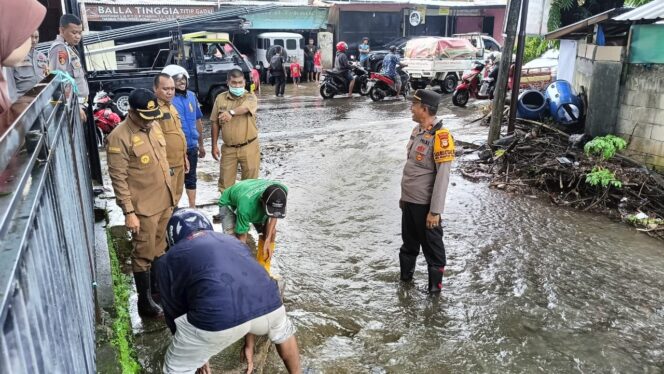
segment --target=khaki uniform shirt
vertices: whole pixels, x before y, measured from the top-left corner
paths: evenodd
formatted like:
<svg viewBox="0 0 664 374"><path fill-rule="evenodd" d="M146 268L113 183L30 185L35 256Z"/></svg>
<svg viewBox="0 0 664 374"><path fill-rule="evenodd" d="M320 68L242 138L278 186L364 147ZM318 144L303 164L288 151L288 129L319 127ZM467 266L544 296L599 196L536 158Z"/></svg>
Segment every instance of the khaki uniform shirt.
<svg viewBox="0 0 664 374"><path fill-rule="evenodd" d="M407 160L404 168L401 186L401 200L407 202L418 204L430 205L430 213L443 214L452 161L454 160L454 140L448 129L442 128L442 121L439 121L436 125L426 130L421 129L419 125L413 129L407 148Z"/></svg>
<svg viewBox="0 0 664 374"><path fill-rule="evenodd" d="M75 49L68 45L60 35L58 35L50 48L48 55L50 71L59 70L66 72L72 76L75 81L78 88L78 96L87 99L89 95L89 90L88 83L86 79L86 73L82 65L81 60Z"/></svg>
<svg viewBox="0 0 664 374"><path fill-rule="evenodd" d="M107 149L108 167L117 202L124 212L135 211L137 215L151 216L175 205L171 181L170 170L166 155L166 141L158 123L154 122L149 130L142 129L128 117L107 136Z"/></svg>
<svg viewBox="0 0 664 374"><path fill-rule="evenodd" d="M47 56L33 48L22 62L12 68L9 68L8 78L9 90L12 100L15 100L36 85L45 77L48 70L49 62Z"/></svg>
<svg viewBox="0 0 664 374"><path fill-rule="evenodd" d="M258 134L256 123L257 99L254 94L247 92L240 97L236 97L228 92L224 92L216 97L210 117L212 126L220 126L221 130L221 137L224 144L229 145L237 145L246 143L251 140L257 138ZM249 110L247 114L233 116L229 122L225 123L221 123L218 118L219 114L236 108L241 106L245 107Z"/></svg>
<svg viewBox="0 0 664 374"><path fill-rule="evenodd" d="M158 99L159 107L164 115L162 119L157 120L159 123L165 137L168 162L171 167L179 167L185 165L186 151L187 148L185 135L182 130L181 122L177 111L173 105Z"/></svg>

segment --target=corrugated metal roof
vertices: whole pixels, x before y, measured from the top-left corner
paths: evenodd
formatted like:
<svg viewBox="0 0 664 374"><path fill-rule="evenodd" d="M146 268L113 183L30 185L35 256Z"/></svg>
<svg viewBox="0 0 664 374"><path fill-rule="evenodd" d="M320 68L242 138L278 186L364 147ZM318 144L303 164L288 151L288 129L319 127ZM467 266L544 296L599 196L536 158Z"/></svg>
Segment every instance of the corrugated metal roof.
<svg viewBox="0 0 664 374"><path fill-rule="evenodd" d="M634 9L623 14L613 18L613 20L620 21L628 21L651 20L655 20L664 19L664 0L654 0L649 3L642 6Z"/></svg>
<svg viewBox="0 0 664 374"><path fill-rule="evenodd" d="M455 1L437 0L354 0L350 1L336 0L331 0L330 3L339 4L339 5L344 4L394 4L417 5L421 5L445 7L457 8L470 7L506 6L508 0L470 0L466 1L462 0Z"/></svg>
<svg viewBox="0 0 664 374"><path fill-rule="evenodd" d="M217 2L215 1L186 0L87 0L83 3L93 5L114 6L118 5L157 6L205 6L217 6Z"/></svg>

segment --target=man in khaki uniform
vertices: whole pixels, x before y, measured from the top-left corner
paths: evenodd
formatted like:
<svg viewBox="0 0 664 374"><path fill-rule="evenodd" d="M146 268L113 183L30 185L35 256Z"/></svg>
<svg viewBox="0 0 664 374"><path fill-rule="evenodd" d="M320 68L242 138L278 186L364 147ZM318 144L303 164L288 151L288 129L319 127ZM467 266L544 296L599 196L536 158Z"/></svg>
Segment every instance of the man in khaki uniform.
<svg viewBox="0 0 664 374"><path fill-rule="evenodd" d="M189 166L186 151L187 149L186 138L182 130L181 122L177 111L171 103L175 94L175 85L173 80L170 75L159 73L154 80L154 91L158 99L158 106L164 116L158 121L166 139L166 146L168 162L171 168L172 182L172 186L174 190L175 204L177 206L183 193L184 187L184 176L188 172Z"/></svg>
<svg viewBox="0 0 664 374"><path fill-rule="evenodd" d="M255 95L245 90L245 79L241 70L233 69L228 74L227 80L229 85L229 91L218 95L215 100L210 117L212 128L212 141L211 152L215 160L219 160L220 156L217 144L220 130L223 143L221 150L220 174L218 188L220 192L234 184L236 180L238 162L241 167L241 179L257 179L259 174L260 152L256 122L257 100Z"/></svg>
<svg viewBox="0 0 664 374"><path fill-rule="evenodd" d="M76 16L72 14L65 14L61 16L59 23L59 34L52 44L48 53L49 65L50 71L60 70L69 74L76 81L77 93L81 107L80 113L82 121L86 122L86 117L84 109L87 104L89 93L89 87L86 78L86 73L84 69L80 58L75 48L80 42L82 38L82 24L80 19Z"/></svg>
<svg viewBox="0 0 664 374"><path fill-rule="evenodd" d="M162 309L152 300L150 273L152 261L164 254L166 247L165 235L167 222L171 216L174 199L169 165L167 161L165 136L156 120L161 118L163 114L158 108L156 95L148 90L138 89L131 92L129 99L130 108L127 118L114 129L107 139L108 167L117 202L124 213L126 227L132 234L133 240L132 265L138 296L138 311L142 316L155 317L162 315Z"/></svg>

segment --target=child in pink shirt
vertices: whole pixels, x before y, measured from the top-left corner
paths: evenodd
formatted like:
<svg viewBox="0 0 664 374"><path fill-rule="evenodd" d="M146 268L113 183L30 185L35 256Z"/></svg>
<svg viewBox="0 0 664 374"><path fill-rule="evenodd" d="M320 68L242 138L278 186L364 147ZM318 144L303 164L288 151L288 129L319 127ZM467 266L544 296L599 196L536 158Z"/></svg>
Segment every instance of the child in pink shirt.
<svg viewBox="0 0 664 374"><path fill-rule="evenodd" d="M301 74L301 67L298 62L297 58L296 57L290 65L290 73L293 80L293 82L298 88L299 86Z"/></svg>
<svg viewBox="0 0 664 374"><path fill-rule="evenodd" d="M320 74L322 73L321 54L320 49L319 49L315 52L313 61L314 63L314 76L317 82L320 80Z"/></svg>

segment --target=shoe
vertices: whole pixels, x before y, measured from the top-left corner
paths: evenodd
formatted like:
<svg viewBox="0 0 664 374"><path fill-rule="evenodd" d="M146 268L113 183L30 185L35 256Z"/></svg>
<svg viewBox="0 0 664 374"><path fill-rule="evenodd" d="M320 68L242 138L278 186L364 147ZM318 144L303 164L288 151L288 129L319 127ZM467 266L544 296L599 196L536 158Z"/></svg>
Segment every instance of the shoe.
<svg viewBox="0 0 664 374"><path fill-rule="evenodd" d="M399 256L401 275L400 277L401 281L408 282L412 281L414 274L416 263L416 257L407 256L401 253L400 252Z"/></svg>
<svg viewBox="0 0 664 374"><path fill-rule="evenodd" d="M442 290L442 280L444 271L444 267L434 267L428 266L428 293L440 293Z"/></svg>
<svg viewBox="0 0 664 374"><path fill-rule="evenodd" d="M163 317L163 311L159 305L155 303L151 296L150 272L149 270L144 272L135 272L134 275L138 298L137 306L139 315L144 317L155 318Z"/></svg>

